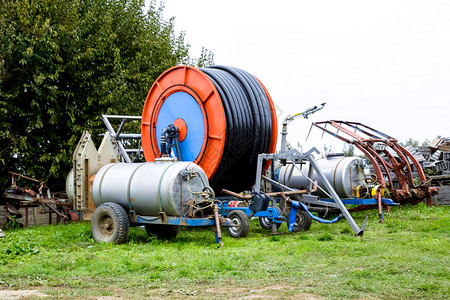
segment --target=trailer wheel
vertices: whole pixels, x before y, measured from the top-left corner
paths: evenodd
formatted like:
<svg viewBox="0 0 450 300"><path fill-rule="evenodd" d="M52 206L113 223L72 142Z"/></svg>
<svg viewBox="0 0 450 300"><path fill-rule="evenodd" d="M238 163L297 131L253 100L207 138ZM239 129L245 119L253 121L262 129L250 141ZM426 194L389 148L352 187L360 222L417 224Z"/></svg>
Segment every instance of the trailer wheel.
<svg viewBox="0 0 450 300"><path fill-rule="evenodd" d="M306 230L305 231L310 229L312 221L312 219L307 212L299 209L297 212L295 220L295 223L292 231L294 232L298 232L304 230ZM290 215L290 211L287 219L288 221L289 223Z"/></svg>
<svg viewBox="0 0 450 300"><path fill-rule="evenodd" d="M126 242L128 238L129 226L129 221L128 216L124 209L120 205L116 203L109 202L101 205L96 209L92 217L91 224L91 230L93 237L96 242L104 242L108 243L113 242L117 244L121 244Z"/></svg>
<svg viewBox="0 0 450 300"><path fill-rule="evenodd" d="M259 217L259 222L262 228L265 229L272 229L272 221L267 217ZM281 209L278 207L276 207L277 210L280 216L282 214ZM276 223L277 229L281 226L282 223Z"/></svg>
<svg viewBox="0 0 450 300"><path fill-rule="evenodd" d="M265 229L272 229L272 221L267 217L259 217L259 222L262 228ZM276 223L277 229L281 226L281 223Z"/></svg>
<svg viewBox="0 0 450 300"><path fill-rule="evenodd" d="M231 221L234 226L227 227L227 230L230 236L235 238L246 237L248 234L250 225L249 224L249 220L247 216L244 211L240 210L234 210L229 213L228 217Z"/></svg>
<svg viewBox="0 0 450 300"><path fill-rule="evenodd" d="M156 236L158 239L163 240L169 240L174 239L177 235L180 229L180 225L175 225L153 224L146 224L145 227L146 231L149 236Z"/></svg>

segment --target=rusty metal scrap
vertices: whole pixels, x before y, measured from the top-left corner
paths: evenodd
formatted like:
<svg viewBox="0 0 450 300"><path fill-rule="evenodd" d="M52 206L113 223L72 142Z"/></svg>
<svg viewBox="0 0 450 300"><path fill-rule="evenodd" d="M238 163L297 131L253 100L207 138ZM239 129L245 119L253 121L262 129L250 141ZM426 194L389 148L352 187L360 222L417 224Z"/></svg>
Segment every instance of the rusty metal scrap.
<svg viewBox="0 0 450 300"><path fill-rule="evenodd" d="M395 202L402 204L410 203L414 204L426 199L429 206L432 202L432 196L438 193L438 188L434 187L430 187L422 167L415 156L409 151L400 145L396 139L361 123L331 120L327 121L313 123L312 126L314 126L346 143L352 144L364 154L371 163L375 173L377 182L384 187L388 189L390 196ZM414 181L413 170L413 166L418 173L419 181L418 185ZM331 130L326 128L328 125L337 130L337 134ZM393 174L398 182L394 182Z"/></svg>
<svg viewBox="0 0 450 300"><path fill-rule="evenodd" d="M78 215L68 211L72 208L72 204L68 199L57 197L50 192L50 188L42 181L13 172L9 172L12 176L12 185L2 195L0 203L7 206L7 218L11 220L13 215L19 218L23 216L19 211L20 207L25 207L25 227L28 227L28 207L37 207L41 206L43 211L49 212L51 217L52 212L58 216L57 221L59 223L59 219L66 220L71 220L75 221L78 220ZM19 187L17 184L18 177L35 182L39 184L38 193L27 187ZM49 224L51 219L49 217Z"/></svg>

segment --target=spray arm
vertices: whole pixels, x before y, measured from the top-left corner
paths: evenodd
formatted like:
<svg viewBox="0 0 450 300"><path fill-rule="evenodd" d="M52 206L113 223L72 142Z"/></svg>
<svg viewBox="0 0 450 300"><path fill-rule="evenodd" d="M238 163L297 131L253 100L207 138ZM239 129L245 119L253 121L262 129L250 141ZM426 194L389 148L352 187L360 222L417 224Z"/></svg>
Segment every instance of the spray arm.
<svg viewBox="0 0 450 300"><path fill-rule="evenodd" d="M314 113L324 108L326 102L324 102L318 107L319 106L314 106L307 109L303 112L297 113L292 116L290 115L286 116L286 117L283 122L283 124L287 124L294 120L296 118L300 116L302 116L306 119L307 119L309 115Z"/></svg>
<svg viewBox="0 0 450 300"><path fill-rule="evenodd" d="M296 118L300 116L302 116L306 119L307 119L309 115L314 113L320 110L324 107L326 103L324 102L318 107L319 106L314 106L307 109L303 112L298 113L294 115L293 116L289 115L283 120L283 124L281 134L282 135L281 146L280 152L285 152L286 150L286 145L287 125Z"/></svg>

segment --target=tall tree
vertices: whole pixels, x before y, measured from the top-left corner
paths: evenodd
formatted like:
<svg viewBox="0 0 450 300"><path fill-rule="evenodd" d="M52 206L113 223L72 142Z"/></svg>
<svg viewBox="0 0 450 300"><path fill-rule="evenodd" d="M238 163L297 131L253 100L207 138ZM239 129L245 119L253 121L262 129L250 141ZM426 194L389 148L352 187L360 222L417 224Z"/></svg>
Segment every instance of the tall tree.
<svg viewBox="0 0 450 300"><path fill-rule="evenodd" d="M351 157L355 156L355 146L352 144L344 144L343 150L342 150L345 157Z"/></svg>
<svg viewBox="0 0 450 300"><path fill-rule="evenodd" d="M177 64L188 64L198 61L203 63L208 57L207 51L197 60L190 59L188 54L189 46L185 43L184 34L174 35L174 18L167 21L162 16L163 8L152 1L146 12L143 0L0 0L0 186L3 190L8 182L7 170L15 170L48 181L61 181L70 169L72 153L83 130L89 130L95 135L104 131L101 114L119 114L140 115L146 94L154 80L165 70Z"/></svg>
<svg viewBox="0 0 450 300"><path fill-rule="evenodd" d="M401 142L400 141L400 145L404 146L402 147L411 146L415 148L418 147L420 142L417 140L412 139L414 138L410 138L403 143Z"/></svg>

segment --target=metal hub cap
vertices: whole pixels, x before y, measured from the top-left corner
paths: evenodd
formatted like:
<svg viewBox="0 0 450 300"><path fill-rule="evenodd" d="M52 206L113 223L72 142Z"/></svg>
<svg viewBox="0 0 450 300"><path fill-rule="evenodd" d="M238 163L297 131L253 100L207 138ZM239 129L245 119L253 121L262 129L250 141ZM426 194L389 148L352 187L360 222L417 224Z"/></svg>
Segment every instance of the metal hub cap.
<svg viewBox="0 0 450 300"><path fill-rule="evenodd" d="M241 222L239 218L236 217L231 219L232 223L232 225L234 226L230 227L230 231L235 234L238 234L240 230L241 226Z"/></svg>
<svg viewBox="0 0 450 300"><path fill-rule="evenodd" d="M102 235L108 237L112 235L114 230L114 224L112 218L108 216L105 216L99 220L99 227Z"/></svg>

